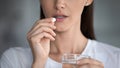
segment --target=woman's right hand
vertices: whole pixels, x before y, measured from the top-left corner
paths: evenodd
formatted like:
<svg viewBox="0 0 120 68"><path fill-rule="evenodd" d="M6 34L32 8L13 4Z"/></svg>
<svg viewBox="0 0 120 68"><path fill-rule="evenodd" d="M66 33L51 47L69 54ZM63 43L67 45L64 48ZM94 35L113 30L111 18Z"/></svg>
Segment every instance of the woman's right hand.
<svg viewBox="0 0 120 68"><path fill-rule="evenodd" d="M48 57L50 49L50 41L54 41L56 39L54 37L56 36L55 32L53 30L57 29L56 28L54 25L53 18L48 18L46 19L38 20L29 32L28 31L27 38L29 43L33 54L33 68L38 68L39 66L39 68L43 67Z"/></svg>

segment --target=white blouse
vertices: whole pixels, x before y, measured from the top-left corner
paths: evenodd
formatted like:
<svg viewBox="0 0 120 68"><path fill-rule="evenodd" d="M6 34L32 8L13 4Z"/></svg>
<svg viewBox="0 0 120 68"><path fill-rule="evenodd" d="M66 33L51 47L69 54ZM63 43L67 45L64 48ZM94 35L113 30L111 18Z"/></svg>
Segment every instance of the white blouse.
<svg viewBox="0 0 120 68"><path fill-rule="evenodd" d="M104 64L104 68L120 68L120 49L107 44L102 43L94 40L91 40L89 39L86 47L82 53L82 55L87 55L95 59L100 61ZM31 50L30 48L14 47L15 48L11 48L4 52L0 60L0 68L31 68L32 63L33 59ZM62 63L57 62L50 58L49 57L46 63L45 68L62 68Z"/></svg>

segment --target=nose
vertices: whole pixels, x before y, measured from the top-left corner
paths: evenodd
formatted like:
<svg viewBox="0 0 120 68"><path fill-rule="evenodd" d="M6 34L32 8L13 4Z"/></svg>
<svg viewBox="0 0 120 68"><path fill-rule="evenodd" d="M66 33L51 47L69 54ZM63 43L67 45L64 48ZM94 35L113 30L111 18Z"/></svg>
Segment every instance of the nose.
<svg viewBox="0 0 120 68"><path fill-rule="evenodd" d="M65 7L65 1L63 0L56 0L56 9L64 9Z"/></svg>

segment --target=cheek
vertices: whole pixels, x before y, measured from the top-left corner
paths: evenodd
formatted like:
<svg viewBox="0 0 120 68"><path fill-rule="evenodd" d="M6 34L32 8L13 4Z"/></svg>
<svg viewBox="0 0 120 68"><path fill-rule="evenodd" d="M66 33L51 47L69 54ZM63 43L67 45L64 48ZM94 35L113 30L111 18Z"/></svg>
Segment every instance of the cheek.
<svg viewBox="0 0 120 68"><path fill-rule="evenodd" d="M50 17L51 12L49 11L52 9L48 8L44 8L43 6L44 10L43 8L43 12L45 16L46 17Z"/></svg>
<svg viewBox="0 0 120 68"><path fill-rule="evenodd" d="M51 3L46 2L46 3L41 6L43 10L43 14L44 12L45 17L51 17L51 15L53 12L53 4Z"/></svg>
<svg viewBox="0 0 120 68"><path fill-rule="evenodd" d="M69 7L71 15L71 16L69 20L71 21L71 26L74 25L75 25L75 26L80 24L80 22L81 16L83 11L84 5L83 1L79 2L76 2L72 4L74 5L70 5L70 9Z"/></svg>
<svg viewBox="0 0 120 68"><path fill-rule="evenodd" d="M79 0L72 2L68 5L70 5L70 8L73 14L74 13L78 15L81 15L83 11L85 0Z"/></svg>

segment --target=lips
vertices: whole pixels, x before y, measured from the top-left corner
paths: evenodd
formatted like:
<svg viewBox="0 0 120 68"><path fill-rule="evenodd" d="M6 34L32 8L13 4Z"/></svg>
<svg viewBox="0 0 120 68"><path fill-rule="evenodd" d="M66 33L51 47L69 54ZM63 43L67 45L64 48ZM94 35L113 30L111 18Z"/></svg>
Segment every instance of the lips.
<svg viewBox="0 0 120 68"><path fill-rule="evenodd" d="M57 23L58 22L61 22L65 20L68 16L67 15L59 14L52 17L56 18Z"/></svg>
<svg viewBox="0 0 120 68"><path fill-rule="evenodd" d="M58 18L64 18L68 16L63 15L58 15L53 17Z"/></svg>

